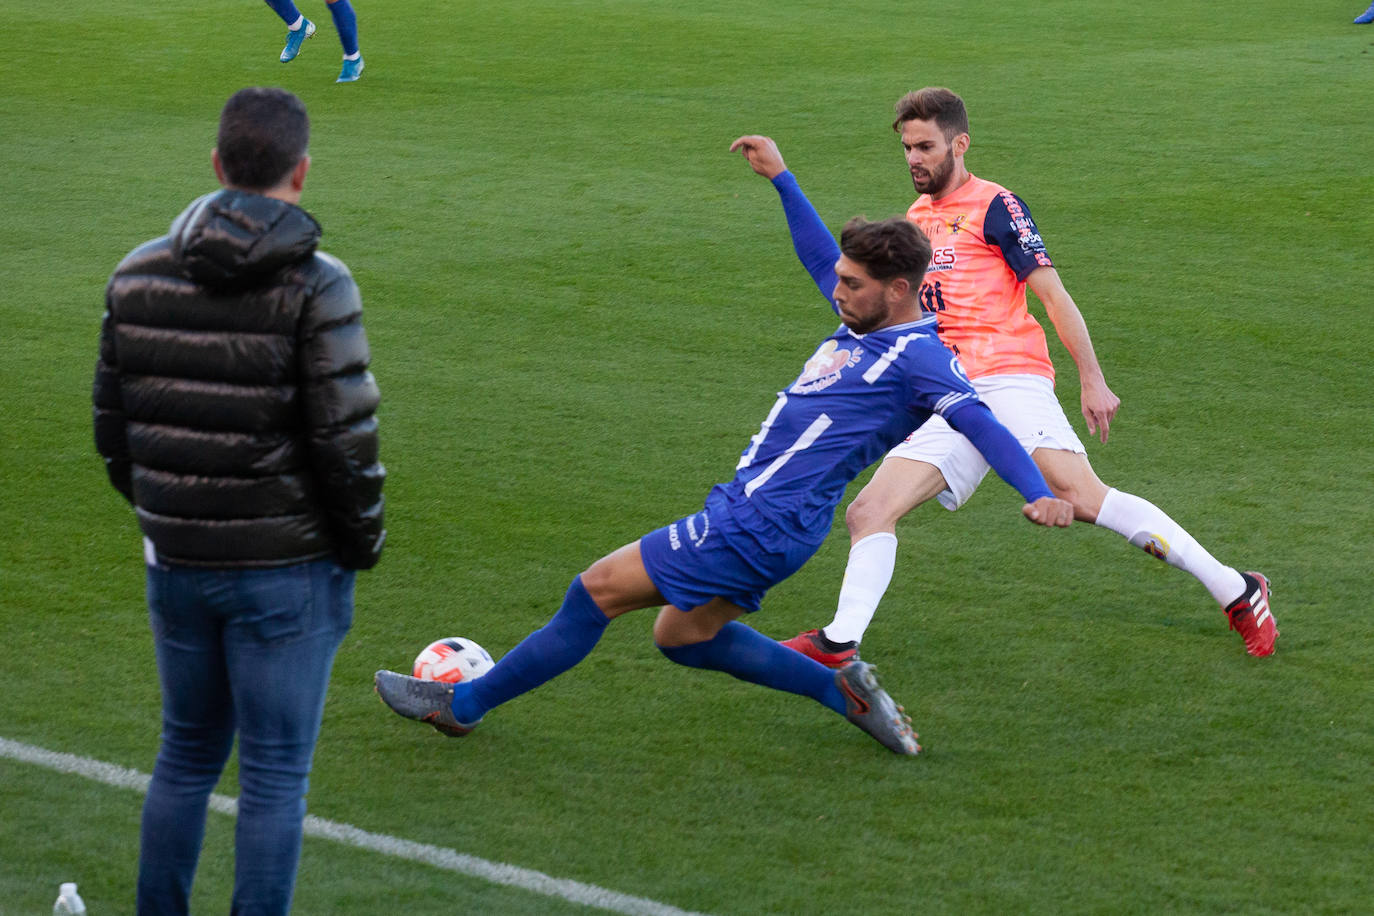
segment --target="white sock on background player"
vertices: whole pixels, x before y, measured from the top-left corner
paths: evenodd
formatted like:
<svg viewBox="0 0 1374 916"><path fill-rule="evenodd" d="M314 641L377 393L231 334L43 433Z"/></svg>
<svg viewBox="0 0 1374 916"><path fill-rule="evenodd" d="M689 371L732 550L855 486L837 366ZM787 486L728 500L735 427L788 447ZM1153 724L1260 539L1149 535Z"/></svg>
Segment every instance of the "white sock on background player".
<svg viewBox="0 0 1374 916"><path fill-rule="evenodd" d="M1095 524L1118 533L1134 545L1143 549L1172 566L1189 572L1205 586L1217 602L1224 607L1245 591L1246 583L1240 572L1219 562L1186 531L1161 510L1145 499L1114 489L1108 489Z"/></svg>
<svg viewBox="0 0 1374 916"><path fill-rule="evenodd" d="M838 643L860 641L890 583L895 566L898 540L895 534L890 532L880 532L864 537L851 547L834 620L821 630L827 638Z"/></svg>

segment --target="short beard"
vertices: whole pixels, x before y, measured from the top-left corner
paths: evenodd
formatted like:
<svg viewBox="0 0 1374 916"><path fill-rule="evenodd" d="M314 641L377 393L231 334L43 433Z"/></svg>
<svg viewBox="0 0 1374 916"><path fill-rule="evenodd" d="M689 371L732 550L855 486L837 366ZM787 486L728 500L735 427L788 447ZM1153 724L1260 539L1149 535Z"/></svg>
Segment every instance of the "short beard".
<svg viewBox="0 0 1374 916"><path fill-rule="evenodd" d="M948 186L953 176L954 170L954 158L951 146L944 161L932 172L928 186L925 190L920 189L913 175L913 185L918 193L928 194L934 196L944 191Z"/></svg>
<svg viewBox="0 0 1374 916"><path fill-rule="evenodd" d="M851 322L842 316L842 321L851 333L865 335L885 324L890 318L891 313L889 309L884 309L879 313L874 313L862 322L857 324Z"/></svg>

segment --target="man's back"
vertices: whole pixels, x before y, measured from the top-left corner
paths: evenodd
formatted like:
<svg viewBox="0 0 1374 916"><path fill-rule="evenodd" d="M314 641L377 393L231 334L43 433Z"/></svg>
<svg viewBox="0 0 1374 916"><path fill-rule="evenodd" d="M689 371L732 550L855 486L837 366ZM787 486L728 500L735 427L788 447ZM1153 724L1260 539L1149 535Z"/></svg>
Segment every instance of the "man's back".
<svg viewBox="0 0 1374 916"><path fill-rule="evenodd" d="M335 555L356 568L370 567L380 546L382 469L377 462L375 411L379 398L361 325L361 299L344 265L315 250L321 230L308 213L288 203L253 193L224 190L197 200L176 220L169 235L140 246L119 265L110 282L95 389L97 442L115 484L135 506L141 527L161 558L177 563L223 566L273 566Z"/></svg>

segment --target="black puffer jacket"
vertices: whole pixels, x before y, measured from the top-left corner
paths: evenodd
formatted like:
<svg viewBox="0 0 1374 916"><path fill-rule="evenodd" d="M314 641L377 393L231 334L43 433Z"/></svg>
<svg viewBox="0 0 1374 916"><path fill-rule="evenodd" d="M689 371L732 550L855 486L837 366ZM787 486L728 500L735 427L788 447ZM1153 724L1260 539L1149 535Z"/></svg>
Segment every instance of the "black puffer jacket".
<svg viewBox="0 0 1374 916"><path fill-rule="evenodd" d="M321 228L304 210L285 202L247 192L224 190L197 199L172 225L169 235L141 245L123 260L109 281L93 395L96 444L115 487L134 505L142 531L151 540L160 559L173 564L231 567L284 565L329 556L350 568L368 569L378 561L384 538L382 488L385 472L378 460L377 385L368 368L370 358L358 289L341 261L316 250Z"/></svg>

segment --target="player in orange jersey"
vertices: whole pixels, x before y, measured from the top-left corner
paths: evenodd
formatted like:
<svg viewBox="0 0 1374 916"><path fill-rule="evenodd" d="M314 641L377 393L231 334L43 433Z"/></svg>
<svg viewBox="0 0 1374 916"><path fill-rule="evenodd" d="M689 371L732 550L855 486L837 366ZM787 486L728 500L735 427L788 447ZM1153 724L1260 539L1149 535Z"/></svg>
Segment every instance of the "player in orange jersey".
<svg viewBox="0 0 1374 916"><path fill-rule="evenodd" d="M1072 502L1076 518L1111 530L1156 557L1195 576L1222 607L1252 656L1271 655L1277 634L1266 577L1221 564L1169 516L1147 500L1107 486L1098 478L1053 391L1054 374L1043 330L1027 309L1026 288L1034 292L1078 369L1081 384L1080 407L1089 432L1104 441L1121 402L1106 383L1082 315L1057 273L1026 203L1005 188L970 174L963 161L971 141L963 99L946 88L928 88L906 94L897 104L894 128L900 135L910 176L919 195L907 214L930 238L934 254L920 291L924 310L937 316L939 338L959 356L979 395L1031 454L1056 496ZM989 469L967 440L934 417L893 449L845 513L852 546L834 620L824 628L799 634L785 644L826 664L839 665L857 657L858 645L890 583L896 560L896 522L931 497L953 511L970 497ZM731 145L780 192L799 256L808 269L832 254L813 236L801 237L810 207L771 138L748 134Z"/></svg>

